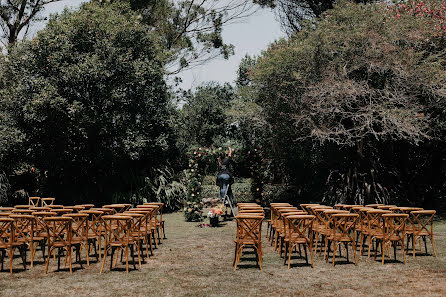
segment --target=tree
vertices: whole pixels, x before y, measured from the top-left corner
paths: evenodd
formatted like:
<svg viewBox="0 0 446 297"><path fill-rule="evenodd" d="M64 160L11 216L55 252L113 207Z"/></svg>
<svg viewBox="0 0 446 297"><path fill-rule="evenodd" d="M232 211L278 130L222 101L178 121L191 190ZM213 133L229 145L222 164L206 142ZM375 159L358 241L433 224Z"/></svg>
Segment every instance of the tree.
<svg viewBox="0 0 446 297"><path fill-rule="evenodd" d="M154 33L148 33L146 28L127 4L115 4L104 7L91 3L82 6L80 10L72 13L66 11L59 16L52 17L47 27L32 40L20 44L13 48L4 64L4 72L0 96L4 102L10 102L8 111L16 121L18 129L23 135L23 145L26 149L26 161L39 169L45 182L41 189L41 195L55 195L61 203L75 203L88 200L105 203L121 195L128 199L136 193L151 168L158 168L168 161L174 145L170 122L170 106L164 76L163 62L160 58L160 47Z"/></svg>
<svg viewBox="0 0 446 297"><path fill-rule="evenodd" d="M184 70L203 64L212 59L221 56L226 59L235 52L233 45L226 44L222 37L223 27L228 24L239 21L253 14L257 7L251 0L229 0L225 1L215 0L182 0L178 1L166 0L120 0L130 3L133 10L139 14L143 23L149 26L149 30L156 32L165 49L164 56L169 74L175 75ZM106 0L95 0L102 3L111 3L120 1Z"/></svg>
<svg viewBox="0 0 446 297"><path fill-rule="evenodd" d="M216 142L223 141L228 134L229 130L229 124L226 117L225 110L229 107L234 95L234 89L228 84L220 85L214 82L210 82L199 86L194 92L190 91L184 95L184 99L185 103L182 108L181 113L181 121L182 127L181 138L183 142L192 145L203 145L208 146L212 145Z"/></svg>
<svg viewBox="0 0 446 297"><path fill-rule="evenodd" d="M438 197L446 197L444 181L446 165L439 157L445 150L445 128L444 123L446 108L445 88L446 74L444 66L445 38L437 15L443 15L444 7L431 2L428 8L419 10L396 5L357 5L353 3L342 2L291 38L274 43L259 60L253 70L253 83L257 89L257 102L263 109L266 121L272 126L268 140L272 148L270 155L287 172L288 182L297 186L304 197L310 197L315 200L338 201L350 203L365 203L375 201L435 206Z"/></svg>
<svg viewBox="0 0 446 297"><path fill-rule="evenodd" d="M33 21L39 20L39 14L44 8L46 4L59 1L60 0L0 0L0 27L3 33L0 37L2 38L1 42L5 47L16 43L20 34L25 30L25 37L29 27Z"/></svg>

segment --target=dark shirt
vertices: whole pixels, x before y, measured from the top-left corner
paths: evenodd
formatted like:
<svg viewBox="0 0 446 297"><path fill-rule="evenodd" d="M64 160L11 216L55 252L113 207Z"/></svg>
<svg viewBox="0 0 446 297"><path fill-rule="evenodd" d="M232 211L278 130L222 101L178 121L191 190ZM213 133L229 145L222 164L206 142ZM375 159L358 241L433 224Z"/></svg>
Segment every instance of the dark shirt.
<svg viewBox="0 0 446 297"><path fill-rule="evenodd" d="M222 160L219 173L218 174L218 175L225 174L229 174L227 175L231 176L229 168L231 161L232 161L231 156L228 156L228 157Z"/></svg>

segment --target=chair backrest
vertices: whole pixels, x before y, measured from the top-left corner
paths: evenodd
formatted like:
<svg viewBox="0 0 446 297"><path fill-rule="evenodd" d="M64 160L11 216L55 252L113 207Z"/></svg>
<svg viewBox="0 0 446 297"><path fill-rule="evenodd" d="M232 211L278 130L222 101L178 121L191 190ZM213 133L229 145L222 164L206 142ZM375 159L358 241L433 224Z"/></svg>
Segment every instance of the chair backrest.
<svg viewBox="0 0 446 297"><path fill-rule="evenodd" d="M34 216L30 215L26 215L14 214L10 216L14 221L15 230L14 239L13 237L14 242L31 243L33 240L33 235L35 227L35 220Z"/></svg>
<svg viewBox="0 0 446 297"><path fill-rule="evenodd" d="M57 213L51 212L33 212L32 215L34 216L35 220L35 225L33 237L36 238L42 239L43 237L47 237L46 230L47 226L44 220L45 217L53 217L57 216Z"/></svg>
<svg viewBox="0 0 446 297"><path fill-rule="evenodd" d="M89 215L85 213L72 213L68 214L65 214L61 217L65 217L72 218L71 237L71 241L79 241L86 242L88 237L89 225L88 219Z"/></svg>
<svg viewBox="0 0 446 297"><path fill-rule="evenodd" d="M242 243L245 241L252 241L256 245L261 244L261 230L262 222L264 218L263 216L253 215L236 215L237 229L237 233L236 238L237 242Z"/></svg>
<svg viewBox="0 0 446 297"><path fill-rule="evenodd" d="M41 198L41 201L42 205L40 206L46 207L54 204L55 198L49 197L47 198Z"/></svg>
<svg viewBox="0 0 446 297"><path fill-rule="evenodd" d="M73 219L69 217L54 217L44 217L43 220L46 225L48 244L49 247L54 246L55 243L62 243L65 245L71 245L71 239L72 231L71 231Z"/></svg>
<svg viewBox="0 0 446 297"><path fill-rule="evenodd" d="M0 248L7 248L11 246L13 242L14 234L14 219L7 217L0 217Z"/></svg>
<svg viewBox="0 0 446 297"><path fill-rule="evenodd" d="M130 230L132 218L130 216L116 215L106 215L101 218L104 220L105 231L106 245L111 242L115 242L120 244L124 246L128 245L130 241Z"/></svg>
<svg viewBox="0 0 446 297"><path fill-rule="evenodd" d="M383 224L382 215L391 213L391 211L386 210L374 209L372 210L368 210L367 213L367 218L368 228L369 230L373 230L377 229L382 230L383 228Z"/></svg>
<svg viewBox="0 0 446 297"><path fill-rule="evenodd" d="M418 236L426 231L429 235L433 235L433 220L436 213L436 211L434 210L420 210L418 211L412 211L410 214L410 222L413 228L414 236Z"/></svg>
<svg viewBox="0 0 446 297"><path fill-rule="evenodd" d="M39 206L40 198L41 197L29 197L29 205L32 206L38 207Z"/></svg>
<svg viewBox="0 0 446 297"><path fill-rule="evenodd" d="M88 209L90 210L83 210L79 213L84 213L88 215L89 216L88 221L88 231L89 231L97 236L101 236L102 232L101 233L103 225L104 226L103 222L102 217L105 213L102 211Z"/></svg>
<svg viewBox="0 0 446 297"><path fill-rule="evenodd" d="M333 222L332 235L338 236L344 239L348 238L347 239L352 242L355 240L355 235L353 231L355 231L356 224L358 220L359 216L358 214L344 213L340 213L338 214L333 214L332 217Z"/></svg>
<svg viewBox="0 0 446 297"><path fill-rule="evenodd" d="M284 219L287 226L287 237L290 238L296 237L301 238L308 238L312 241L312 231L313 223L316 218L314 215L309 215L303 214L305 215L295 215L285 216Z"/></svg>
<svg viewBox="0 0 446 297"><path fill-rule="evenodd" d="M391 213L389 214L384 214L382 215L383 225L383 230L384 240L393 240L391 239L403 240L405 235L406 225L406 221L409 216L408 214L399 214Z"/></svg>

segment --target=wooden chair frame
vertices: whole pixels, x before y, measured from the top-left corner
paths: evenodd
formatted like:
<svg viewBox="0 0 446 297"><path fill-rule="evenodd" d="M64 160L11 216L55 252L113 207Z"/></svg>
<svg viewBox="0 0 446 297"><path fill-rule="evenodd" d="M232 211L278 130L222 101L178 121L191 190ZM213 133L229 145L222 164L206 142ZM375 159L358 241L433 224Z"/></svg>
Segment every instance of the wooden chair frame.
<svg viewBox="0 0 446 297"><path fill-rule="evenodd" d="M304 244L305 258L308 265L307 248L310 253L311 259L311 265L314 269L313 250L313 233L312 228L314 224L312 223L315 219L315 215L291 215L289 216L285 216L284 220L287 225L287 235L285 239L285 250L284 265L288 262L288 270L291 266L291 257L293 250L296 246L299 246L299 253L301 254L300 246Z"/></svg>
<svg viewBox="0 0 446 297"><path fill-rule="evenodd" d="M240 215L235 217L237 224L237 229L235 252L233 265L234 267L234 271L236 270L242 253L243 248L248 247L252 247L256 254L256 261L261 271L262 269L262 259L263 253L261 241L261 228L264 216L248 215Z"/></svg>

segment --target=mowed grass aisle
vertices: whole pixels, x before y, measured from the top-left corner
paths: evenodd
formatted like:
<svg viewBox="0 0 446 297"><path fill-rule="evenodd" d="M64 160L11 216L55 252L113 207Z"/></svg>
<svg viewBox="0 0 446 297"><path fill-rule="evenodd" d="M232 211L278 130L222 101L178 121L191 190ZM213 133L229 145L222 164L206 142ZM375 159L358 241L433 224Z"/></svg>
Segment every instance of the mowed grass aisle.
<svg viewBox="0 0 446 297"><path fill-rule="evenodd" d="M108 262L104 274L99 274L100 265L95 263L81 270L75 270L71 276L67 271L55 272L57 262L53 260L48 273L45 276L40 251L37 252L39 264L25 272L19 270L11 277L7 271L0 274L0 296L237 296L407 296L446 296L446 222L435 222L437 257L427 256L419 256L414 260L411 255L407 257L407 266L400 263L387 263L383 266L379 261L368 260L364 257L359 257L359 265L349 264L339 264L333 268L319 257L315 256L315 269L308 266L298 266L289 270L283 265L283 261L273 250L264 236L264 259L263 272L254 267L255 261L243 260L238 270L234 272L232 267L235 231L235 221L224 222L221 228L199 228L197 223L185 223L181 212L165 215L167 239L155 252L155 256L138 271L132 271L127 275L124 270L110 272ZM21 269L20 260L16 258L14 268ZM294 262L304 263L304 260L294 260ZM400 252L397 259L402 259Z"/></svg>

